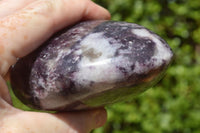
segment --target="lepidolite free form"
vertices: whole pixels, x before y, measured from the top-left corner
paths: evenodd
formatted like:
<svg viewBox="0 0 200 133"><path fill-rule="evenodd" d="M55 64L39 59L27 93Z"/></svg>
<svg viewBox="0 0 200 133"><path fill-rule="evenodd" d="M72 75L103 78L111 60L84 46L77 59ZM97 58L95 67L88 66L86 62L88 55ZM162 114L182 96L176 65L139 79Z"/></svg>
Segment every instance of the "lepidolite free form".
<svg viewBox="0 0 200 133"><path fill-rule="evenodd" d="M132 100L136 96L157 83L161 79L170 63L172 59L173 54L168 44L160 37L151 31L139 25L131 23L100 20L90 21L82 22L68 29L64 29L53 36L48 40L38 49L27 56L18 60L15 66L12 67L11 74L11 82L14 93L22 102L31 107L42 110L67 111L87 109L103 106L120 101L125 101Z"/></svg>

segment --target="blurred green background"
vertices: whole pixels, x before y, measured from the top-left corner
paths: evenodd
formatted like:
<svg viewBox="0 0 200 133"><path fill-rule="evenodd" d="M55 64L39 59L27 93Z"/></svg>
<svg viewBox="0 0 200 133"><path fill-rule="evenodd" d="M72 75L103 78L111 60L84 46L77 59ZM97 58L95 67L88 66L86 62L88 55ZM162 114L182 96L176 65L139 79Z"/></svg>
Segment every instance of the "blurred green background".
<svg viewBox="0 0 200 133"><path fill-rule="evenodd" d="M139 24L148 28L156 33L166 40L174 52L175 56L174 60L163 79L158 84L141 95L135 98L133 102L119 103L106 107L108 112L108 121L104 127L95 130L91 133L200 133L200 0L93 0L97 3L109 10L112 16L112 20L132 22ZM22 105L18 100L14 98L14 105L25 110L31 110L27 107Z"/></svg>
<svg viewBox="0 0 200 133"><path fill-rule="evenodd" d="M159 35L166 40L173 50L175 55L174 62L168 70L165 77L154 87L136 98L133 102L125 103L120 103L107 107L108 113L108 123L103 127L92 132L95 133L200 133L200 0L96 0L94 1L109 10L112 16L112 20L132 22L145 26Z"/></svg>

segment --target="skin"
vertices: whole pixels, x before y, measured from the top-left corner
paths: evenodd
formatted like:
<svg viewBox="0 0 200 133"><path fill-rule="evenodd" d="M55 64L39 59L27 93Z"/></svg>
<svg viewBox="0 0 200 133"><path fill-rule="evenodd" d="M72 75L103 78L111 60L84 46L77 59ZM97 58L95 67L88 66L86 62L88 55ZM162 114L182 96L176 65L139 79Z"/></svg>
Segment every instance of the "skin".
<svg viewBox="0 0 200 133"><path fill-rule="evenodd" d="M69 112L59 113L55 114L32 112L23 111L12 107L12 105L10 97L6 83L6 75L9 71L9 69L12 65L16 63L17 59L26 55L35 49L51 36L55 32L63 28L71 25L83 20L102 19L109 19L110 15L108 11L89 0L18 0L16 3L12 0L0 0L0 129L1 133L45 133L43 132L52 133L87 133L94 129L99 127L103 125L106 121L106 113L105 109L101 108L87 111Z"/></svg>

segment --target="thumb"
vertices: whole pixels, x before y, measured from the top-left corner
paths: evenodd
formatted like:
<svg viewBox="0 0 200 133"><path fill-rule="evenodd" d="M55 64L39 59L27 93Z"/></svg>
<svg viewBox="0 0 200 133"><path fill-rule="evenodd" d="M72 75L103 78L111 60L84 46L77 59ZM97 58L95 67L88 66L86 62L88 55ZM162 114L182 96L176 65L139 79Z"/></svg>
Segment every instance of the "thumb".
<svg viewBox="0 0 200 133"><path fill-rule="evenodd" d="M62 120L66 123L72 128L79 133L88 133L92 130L96 128L98 128L104 125L107 119L107 114L105 109L103 108L99 108L97 109L81 111L69 112L65 113L61 113L55 114L55 116Z"/></svg>

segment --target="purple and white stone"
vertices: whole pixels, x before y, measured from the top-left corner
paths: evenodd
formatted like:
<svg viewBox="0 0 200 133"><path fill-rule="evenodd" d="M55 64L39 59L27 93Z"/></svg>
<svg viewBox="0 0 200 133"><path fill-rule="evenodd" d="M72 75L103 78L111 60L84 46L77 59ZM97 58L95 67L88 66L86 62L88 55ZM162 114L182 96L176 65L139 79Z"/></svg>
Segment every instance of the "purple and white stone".
<svg viewBox="0 0 200 133"><path fill-rule="evenodd" d="M173 54L167 43L157 35L145 28L136 24L131 23L100 20L98 21L87 21L78 24L69 29L65 29L52 37L41 47L29 55L19 60L16 65L12 68L11 79L12 86L15 93L24 103L32 107L43 110L76 110L92 108L107 105L119 101L124 101L133 99L133 96L137 95L153 85L160 80L171 61Z"/></svg>

